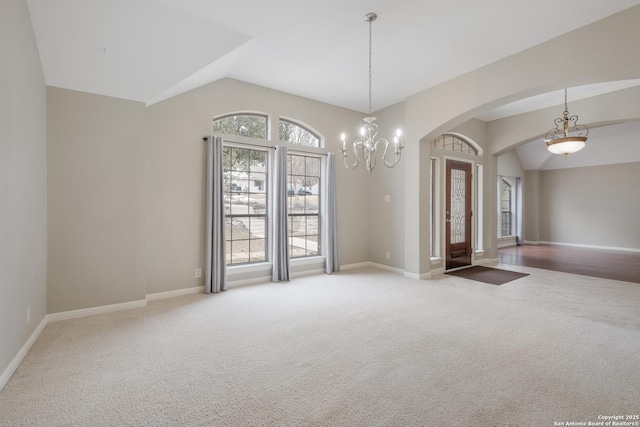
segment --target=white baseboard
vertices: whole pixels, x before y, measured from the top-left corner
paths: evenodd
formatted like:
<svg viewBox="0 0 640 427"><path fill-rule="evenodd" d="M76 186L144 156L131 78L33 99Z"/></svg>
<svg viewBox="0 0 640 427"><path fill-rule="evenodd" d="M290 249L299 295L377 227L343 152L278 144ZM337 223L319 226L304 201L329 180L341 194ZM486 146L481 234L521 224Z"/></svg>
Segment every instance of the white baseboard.
<svg viewBox="0 0 640 427"><path fill-rule="evenodd" d="M22 361L30 349L37 339L48 323L48 316L45 316L43 319L33 332L29 338L24 344L16 355L9 364L0 377L0 391L2 390Z"/></svg>
<svg viewBox="0 0 640 427"><path fill-rule="evenodd" d="M204 293L204 286L196 286L198 287L193 287L175 290L171 291L161 292L149 294L146 295L146 300L151 301L168 298L193 294L200 293Z"/></svg>
<svg viewBox="0 0 640 427"><path fill-rule="evenodd" d="M581 244L568 243L560 242L538 241L525 241L525 244L536 245L544 244L545 245L563 246L572 247L606 250L615 251L627 252L640 253L640 248L629 248L606 246L595 245Z"/></svg>
<svg viewBox="0 0 640 427"><path fill-rule="evenodd" d="M400 274L404 274L405 273L403 269L401 269L394 267L389 266L382 264L371 262L369 262L369 266L380 269Z"/></svg>
<svg viewBox="0 0 640 427"><path fill-rule="evenodd" d="M147 307L147 299L134 301L117 304L108 305L68 311L64 312L55 313L47 315L48 322L52 322L77 318L125 310L136 308Z"/></svg>

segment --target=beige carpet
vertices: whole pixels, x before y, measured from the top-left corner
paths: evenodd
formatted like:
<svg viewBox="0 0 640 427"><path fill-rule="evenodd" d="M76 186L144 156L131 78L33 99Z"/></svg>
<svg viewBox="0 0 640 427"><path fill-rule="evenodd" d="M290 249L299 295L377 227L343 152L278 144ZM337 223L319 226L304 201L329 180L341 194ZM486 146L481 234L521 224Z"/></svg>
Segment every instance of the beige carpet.
<svg viewBox="0 0 640 427"><path fill-rule="evenodd" d="M49 324L0 395L0 425L83 426L193 425L238 426L260 425L423 426L554 426L554 422L597 421L599 415L634 414L640 413L640 332L563 314L538 305L504 300L496 293L518 283L533 283L535 275L498 287L448 276L434 281L418 281L380 270L363 269L294 279L290 284L268 284L232 289L219 295L195 295L151 302L149 307Z"/></svg>

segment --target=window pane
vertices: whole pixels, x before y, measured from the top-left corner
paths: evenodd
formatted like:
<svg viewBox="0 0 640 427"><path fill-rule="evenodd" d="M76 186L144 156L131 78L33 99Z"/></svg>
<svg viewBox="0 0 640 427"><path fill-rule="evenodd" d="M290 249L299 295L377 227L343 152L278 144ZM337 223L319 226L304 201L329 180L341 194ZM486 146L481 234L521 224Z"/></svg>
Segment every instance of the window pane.
<svg viewBox="0 0 640 427"><path fill-rule="evenodd" d="M320 175L320 160L319 158L307 157L306 160L306 170L305 172L306 176L311 177L319 177Z"/></svg>
<svg viewBox="0 0 640 427"><path fill-rule="evenodd" d="M456 136L450 135L442 135L434 139L431 143L432 148L436 148L468 154L477 155L477 150L470 144L466 141Z"/></svg>
<svg viewBox="0 0 640 427"><path fill-rule="evenodd" d="M280 141L299 145L317 147L321 146L319 137L307 129L295 123L280 118L279 125L279 137Z"/></svg>
<svg viewBox="0 0 640 427"><path fill-rule="evenodd" d="M267 260L265 227L267 198L266 183L268 178L267 173L267 156L264 151L230 147L223 149L224 161L225 192L224 197L226 216L227 264L234 264L263 261Z"/></svg>
<svg viewBox="0 0 640 427"><path fill-rule="evenodd" d="M265 243L265 239L253 239L249 241L250 243L250 257L249 262L258 262L266 260Z"/></svg>
<svg viewBox="0 0 640 427"><path fill-rule="evenodd" d="M290 216L290 228L289 232L290 236L304 236L306 232L306 216Z"/></svg>
<svg viewBox="0 0 640 427"><path fill-rule="evenodd" d="M306 232L307 236L316 237L318 234L319 229L318 226L318 216L308 216L307 219L306 228Z"/></svg>
<svg viewBox="0 0 640 427"><path fill-rule="evenodd" d="M313 196L306 196L305 199L305 213L310 214L317 214L319 211L319 196L311 195Z"/></svg>
<svg viewBox="0 0 640 427"><path fill-rule="evenodd" d="M262 139L266 139L267 131L267 116L252 114L240 114L216 118L213 122L213 132L230 135L236 135Z"/></svg>
<svg viewBox="0 0 640 427"><path fill-rule="evenodd" d="M289 202L288 206L289 212L289 235L290 257L293 258L320 254L318 245L319 227L318 217L320 206L321 189L320 184L321 160L315 156L289 154L288 184Z"/></svg>

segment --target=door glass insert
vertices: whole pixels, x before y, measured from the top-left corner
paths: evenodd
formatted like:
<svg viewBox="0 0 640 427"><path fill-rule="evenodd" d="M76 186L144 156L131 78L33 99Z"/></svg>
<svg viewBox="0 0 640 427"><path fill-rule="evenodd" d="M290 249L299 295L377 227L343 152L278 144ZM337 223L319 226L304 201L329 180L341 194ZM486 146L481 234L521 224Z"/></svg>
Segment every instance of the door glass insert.
<svg viewBox="0 0 640 427"><path fill-rule="evenodd" d="M451 213L450 217L451 223L451 243L463 243L466 239L466 202L465 198L466 192L466 171L458 169L451 169Z"/></svg>

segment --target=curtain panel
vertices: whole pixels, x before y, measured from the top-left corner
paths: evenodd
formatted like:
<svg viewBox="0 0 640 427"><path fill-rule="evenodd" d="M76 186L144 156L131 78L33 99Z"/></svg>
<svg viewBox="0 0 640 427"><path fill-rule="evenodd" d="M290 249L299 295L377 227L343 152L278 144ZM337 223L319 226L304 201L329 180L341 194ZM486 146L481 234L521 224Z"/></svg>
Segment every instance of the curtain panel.
<svg viewBox="0 0 640 427"><path fill-rule="evenodd" d="M323 224L324 231L323 240L323 244L325 255L325 273L330 274L334 272L338 272L340 269L338 257L338 251L337 208L337 188L336 181L335 158L335 154L331 152L327 154L324 187L326 195L326 207Z"/></svg>
<svg viewBox="0 0 640 427"><path fill-rule="evenodd" d="M221 137L206 138L207 150L206 210L206 250L205 273L205 293L215 293L226 290L226 269L224 191L223 168L223 141Z"/></svg>
<svg viewBox="0 0 640 427"><path fill-rule="evenodd" d="M276 146L274 154L273 183L273 203L271 215L273 226L272 251L273 264L272 277L272 282L287 281L290 279L288 235L287 189L287 148L283 146Z"/></svg>

